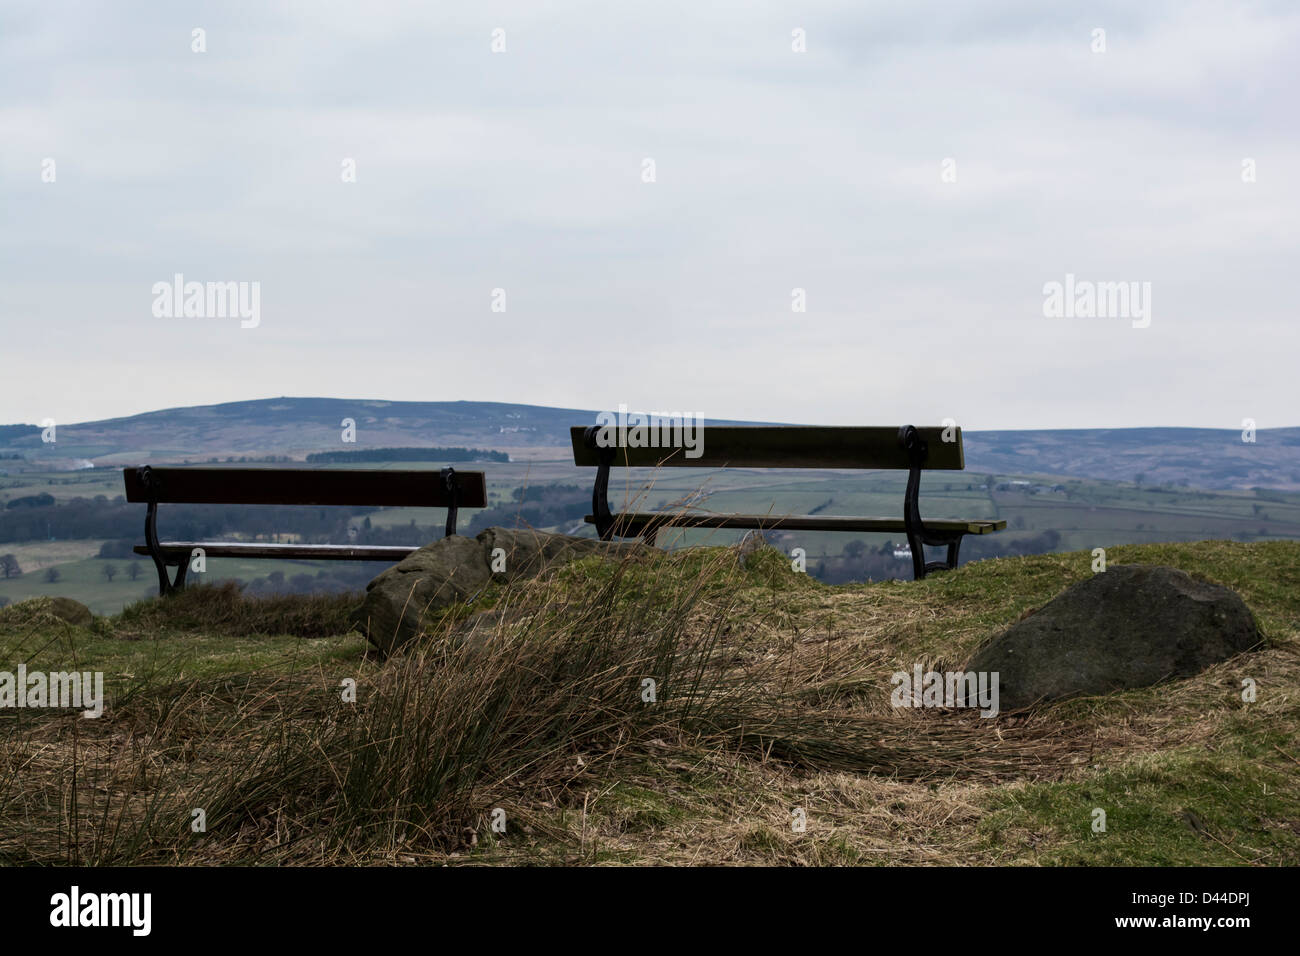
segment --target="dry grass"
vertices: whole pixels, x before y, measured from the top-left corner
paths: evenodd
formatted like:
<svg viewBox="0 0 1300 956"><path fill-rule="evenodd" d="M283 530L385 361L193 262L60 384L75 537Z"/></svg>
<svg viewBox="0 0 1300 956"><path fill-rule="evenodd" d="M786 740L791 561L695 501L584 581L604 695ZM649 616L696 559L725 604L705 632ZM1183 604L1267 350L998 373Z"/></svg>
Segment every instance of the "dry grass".
<svg viewBox="0 0 1300 956"><path fill-rule="evenodd" d="M175 594L165 602L145 601L129 606L116 620L115 632L122 638L146 637L165 629L237 636L253 634L275 634L307 637L344 633L349 629L348 615L358 602L355 594L243 596L236 582L228 581L221 584L190 587Z"/></svg>
<svg viewBox="0 0 1300 956"><path fill-rule="evenodd" d="M1061 555L983 563L922 582L828 588L790 572L782 555L768 551L742 568L726 548L679 553L646 563L586 560L502 595L489 614L453 615L409 651L382 664L347 657L302 668L139 686L96 720L5 715L0 767L0 858L9 862L118 864L236 862L410 864L444 863L909 864L1076 862L1296 863L1300 839L1298 627L1300 546L1211 543L1113 556L1178 564L1235 585L1256 608L1270 646L1159 688L1071 701L987 720L963 711L894 710L888 677L895 669L959 667L983 641L1087 572L1086 555ZM210 597L137 607L113 624L127 635L149 627L248 627L254 622L315 633L337 622L330 608L270 611ZM1110 807L1113 832L1099 841L1087 826L1093 806ZM1209 836L1179 825L1178 815L1193 807ZM1243 674L1260 685L1256 704L1240 700ZM207 833L189 832L194 808L206 811ZM342 701L340 681L357 681L356 703ZM505 834L490 826L496 809L505 811ZM656 681L656 702L643 700L645 679Z"/></svg>

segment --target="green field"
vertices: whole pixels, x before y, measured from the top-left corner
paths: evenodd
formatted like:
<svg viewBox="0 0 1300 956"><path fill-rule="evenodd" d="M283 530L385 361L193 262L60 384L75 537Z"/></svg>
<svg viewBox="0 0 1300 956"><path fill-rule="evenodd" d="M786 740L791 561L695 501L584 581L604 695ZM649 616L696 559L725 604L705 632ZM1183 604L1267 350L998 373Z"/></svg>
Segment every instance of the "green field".
<svg viewBox="0 0 1300 956"><path fill-rule="evenodd" d="M94 469L76 472L33 472L0 476L0 508L15 498L44 494L48 494L60 501L78 497L89 498L101 495L111 498L124 494L122 474L119 470Z"/></svg>

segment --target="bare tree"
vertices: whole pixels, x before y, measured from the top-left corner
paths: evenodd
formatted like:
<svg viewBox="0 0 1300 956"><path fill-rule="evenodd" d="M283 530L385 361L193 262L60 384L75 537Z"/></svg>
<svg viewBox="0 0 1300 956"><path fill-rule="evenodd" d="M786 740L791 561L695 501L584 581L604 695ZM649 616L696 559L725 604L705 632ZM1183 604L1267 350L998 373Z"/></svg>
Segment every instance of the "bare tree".
<svg viewBox="0 0 1300 956"><path fill-rule="evenodd" d="M142 572L140 561L131 561L127 566L127 574L131 581L136 581L140 576Z"/></svg>
<svg viewBox="0 0 1300 956"><path fill-rule="evenodd" d="M15 555L11 553L0 556L0 573L5 579L21 577L23 572Z"/></svg>
<svg viewBox="0 0 1300 956"><path fill-rule="evenodd" d="M45 571L44 580L48 583L55 583L59 581L61 577L61 573L57 567L50 567Z"/></svg>
<svg viewBox="0 0 1300 956"><path fill-rule="evenodd" d="M106 563L101 568L101 572L110 584L120 571L117 566L111 563Z"/></svg>

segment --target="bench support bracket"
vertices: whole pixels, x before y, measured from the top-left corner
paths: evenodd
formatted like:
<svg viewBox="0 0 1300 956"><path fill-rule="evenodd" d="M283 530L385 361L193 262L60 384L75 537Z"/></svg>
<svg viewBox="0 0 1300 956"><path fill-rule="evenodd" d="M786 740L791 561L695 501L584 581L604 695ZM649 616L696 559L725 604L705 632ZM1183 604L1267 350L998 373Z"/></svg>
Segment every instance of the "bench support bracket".
<svg viewBox="0 0 1300 956"><path fill-rule="evenodd" d="M920 515L919 506L919 487L922 467L928 456L928 445L914 426L909 425L899 428L899 442L909 455L909 473L904 500L904 519L914 570L914 579L919 580L924 578L928 572L955 569L958 565L959 549L964 532L938 532L926 529ZM947 547L946 561L926 562L924 550L925 545Z"/></svg>
<svg viewBox="0 0 1300 956"><path fill-rule="evenodd" d="M159 580L159 596L166 596L183 589L189 565L189 555L184 556L178 564L174 579L168 574L167 567L169 563L161 547L156 530L157 502L149 501L147 508L145 531L145 536L150 555L155 565Z"/></svg>
<svg viewBox="0 0 1300 956"><path fill-rule="evenodd" d="M448 512L445 528L445 538L456 534L458 506L458 493L459 487L453 467L446 467L441 470L441 478L443 485L449 496Z"/></svg>
<svg viewBox="0 0 1300 956"><path fill-rule="evenodd" d="M587 446L597 452L599 464L592 495L592 510L598 535L601 540L610 540L613 536L614 519L608 505L608 485L611 466L613 462L615 449L611 447L599 447L596 440L599 430L598 426L589 426L584 433L584 441Z"/></svg>

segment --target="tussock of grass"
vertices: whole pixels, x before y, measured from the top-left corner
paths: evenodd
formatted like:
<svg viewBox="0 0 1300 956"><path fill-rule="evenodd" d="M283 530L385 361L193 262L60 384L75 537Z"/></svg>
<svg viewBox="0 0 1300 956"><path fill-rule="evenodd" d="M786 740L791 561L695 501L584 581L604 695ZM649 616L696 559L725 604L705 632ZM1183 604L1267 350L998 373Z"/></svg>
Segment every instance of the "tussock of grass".
<svg viewBox="0 0 1300 956"><path fill-rule="evenodd" d="M26 600L0 608L0 634L65 629L77 627L55 613L56 598L42 596Z"/></svg>
<svg viewBox="0 0 1300 956"><path fill-rule="evenodd" d="M140 602L129 606L114 620L115 630L120 636L146 636L165 630L241 636L253 634L270 634L311 637L345 634L352 628L346 617L359 601L357 594L244 596L235 582L228 581L220 584L191 586L166 598Z"/></svg>
<svg viewBox="0 0 1300 956"><path fill-rule="evenodd" d="M708 666L725 624L718 606L694 618L698 595L666 578L658 586L630 585L617 573L578 601L544 582L521 592L510 616L497 614L484 626L455 621L380 668L354 675L343 671L269 681L252 678L161 686L85 729L73 722L54 718L36 722L10 746L22 757L61 754L40 788L9 787L0 806L10 814L30 816L57 791L68 812L32 832L37 838L5 851L28 861L139 862L205 856L204 843L218 844L217 858L241 859L254 846L259 857L351 859L354 854L457 847L503 795L524 785L564 787L576 755L590 754L590 767L609 767L623 751L699 719L727 695L725 676ZM115 754L101 742L149 726L143 753ZM183 838L191 808L204 808L210 832L224 834L224 842ZM344 676L356 682L356 703L344 700L338 686ZM82 787L66 774L69 765L81 764ZM72 839L84 829L95 833L94 840ZM655 700L647 702L647 680L654 682ZM191 621L169 608L172 621ZM199 607L211 614L210 596Z"/></svg>
<svg viewBox="0 0 1300 956"><path fill-rule="evenodd" d="M130 609L99 634L61 636L42 654L72 656L104 644L195 632L296 635L293 654L237 672L207 671L194 659L180 672L138 677L98 721L30 713L0 722L0 861L39 863L361 862L751 863L845 865L888 863L1294 863L1300 860L1300 764L1294 743L1300 723L1295 687L1300 678L1300 543L1204 544L1109 549L1110 562L1168 563L1238 588L1255 611L1270 645L1183 681L983 720L967 712L894 711L888 677L895 669L960 667L974 649L1090 571L1087 553L982 562L919 582L827 587L796 573L775 550L738 563L734 549L698 549L644 561L581 560L540 581L493 593L490 611L457 607L405 652L383 663L362 659L357 636L329 643L347 609L321 603L243 607L236 594L204 593ZM1256 703L1241 701L1241 679L1250 676L1260 687ZM1108 832L1091 832L1093 808L1107 808ZM194 808L206 810L207 833L189 831ZM356 703L342 700L343 680L356 681ZM505 811L506 833L490 826L496 808ZM790 825L796 807L808 820L802 833ZM655 681L655 702L645 701L646 679Z"/></svg>

